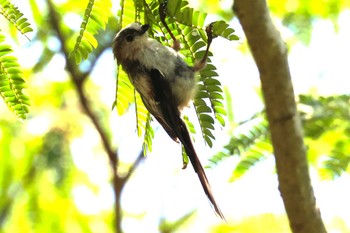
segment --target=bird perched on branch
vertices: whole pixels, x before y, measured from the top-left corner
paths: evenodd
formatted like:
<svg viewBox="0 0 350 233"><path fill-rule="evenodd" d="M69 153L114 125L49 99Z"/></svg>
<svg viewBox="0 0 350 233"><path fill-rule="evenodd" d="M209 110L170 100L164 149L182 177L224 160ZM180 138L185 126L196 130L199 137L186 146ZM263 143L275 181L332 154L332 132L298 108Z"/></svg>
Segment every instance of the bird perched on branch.
<svg viewBox="0 0 350 233"><path fill-rule="evenodd" d="M192 67L188 66L176 51L172 48L163 45L156 40L148 37L147 30L150 28L148 24L142 25L138 23L132 23L117 34L113 42L113 52L118 64L121 65L124 70L128 75L131 82L140 95L145 106L163 127L167 133L174 141L182 143L193 167L198 176L204 191L218 215L224 219L224 217L213 196L209 182L192 143L189 132L184 122L181 117L181 110L188 105L195 94L196 86L195 72L205 68L209 48L212 37L208 35L208 46L204 57Z"/></svg>

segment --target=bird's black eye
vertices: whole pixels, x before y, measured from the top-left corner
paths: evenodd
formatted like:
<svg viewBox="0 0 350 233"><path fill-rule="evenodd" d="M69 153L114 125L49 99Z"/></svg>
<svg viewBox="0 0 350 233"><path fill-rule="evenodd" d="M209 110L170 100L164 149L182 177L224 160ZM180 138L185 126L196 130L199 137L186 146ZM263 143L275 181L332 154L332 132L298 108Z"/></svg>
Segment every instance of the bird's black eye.
<svg viewBox="0 0 350 233"><path fill-rule="evenodd" d="M128 42L132 42L134 39L134 37L132 35L128 35L127 37L126 35L126 39Z"/></svg>

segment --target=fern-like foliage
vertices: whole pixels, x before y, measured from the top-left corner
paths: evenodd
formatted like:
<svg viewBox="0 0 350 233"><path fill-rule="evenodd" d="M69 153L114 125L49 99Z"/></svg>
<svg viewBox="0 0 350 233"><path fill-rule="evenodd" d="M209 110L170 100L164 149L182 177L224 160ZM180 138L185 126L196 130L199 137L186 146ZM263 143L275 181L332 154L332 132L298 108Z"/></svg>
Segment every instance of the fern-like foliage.
<svg viewBox="0 0 350 233"><path fill-rule="evenodd" d="M319 138L323 134L326 129L336 129L339 125L339 119L342 119L346 122L348 122L350 118L349 113L349 107L350 95L344 95L324 97L316 97L309 95L299 95L299 106L301 105L302 109L306 109L302 106L307 106L310 111L301 110L302 119L304 124L304 129L306 136L315 139Z"/></svg>
<svg viewBox="0 0 350 233"><path fill-rule="evenodd" d="M148 151L152 151L152 142L154 137L154 133L153 129L150 124L152 119L150 115L150 113L148 113L147 116L147 121L146 121L144 137L143 150L144 155L146 155Z"/></svg>
<svg viewBox="0 0 350 233"><path fill-rule="evenodd" d="M3 99L8 106L18 117L25 120L29 111L29 98L22 92L26 85L23 76L22 72L18 63L17 58L11 55L12 50L11 46L7 45L5 42L5 36L0 33L0 94ZM18 9L18 8L7 0L0 0L0 13L12 25L23 35L28 38L25 34L29 32L33 31L28 21Z"/></svg>
<svg viewBox="0 0 350 233"><path fill-rule="evenodd" d="M195 10L189 7L187 1L176 0L172 1L169 1L167 5L167 23L175 36L182 41L184 48L182 52L187 59L186 60L189 64L193 64L204 56L207 38L206 35L204 25L207 14ZM223 102L223 93L216 69L209 57L206 68L200 72L198 81L197 94L194 100L194 104L201 130L202 135L208 145L211 147L215 138L212 132L214 129L215 120L223 126L225 125L224 117L226 113ZM212 22L214 36L221 36L232 41L239 38L232 33L235 31L227 26L229 25L222 21ZM166 36L167 40L170 36ZM212 56L211 52L209 56Z"/></svg>
<svg viewBox="0 0 350 233"><path fill-rule="evenodd" d="M100 30L104 30L111 14L111 10L112 4L111 0L89 0L88 4L85 10L82 23L81 24L79 36L77 37L75 45L73 50L70 54L70 57L74 59L77 65L84 59L87 59L90 53L98 46L98 42L95 37L95 36Z"/></svg>
<svg viewBox="0 0 350 233"><path fill-rule="evenodd" d="M187 1L175 0L173 1L169 1L167 5L167 24L171 26L170 28L175 36L181 40L184 46L184 50L182 52L187 59L186 60L189 64L193 64L204 56L207 38L206 35L204 25L207 14L195 10L189 7ZM205 69L200 72L198 80L197 90L197 94L194 100L194 104L201 130L202 135L208 145L211 147L215 138L212 132L214 129L215 120L223 126L225 125L224 117L226 113L223 102L223 93L220 81L217 79L218 75L215 68L210 59L212 55L210 52ZM233 35L234 30L228 28L228 25L222 21L212 22L214 36L221 36L230 40L238 39L238 37Z"/></svg>
<svg viewBox="0 0 350 233"><path fill-rule="evenodd" d="M321 177L326 178L335 179L333 178L339 177L345 172L346 172L350 164L350 151L348 147L344 148L343 145L349 143L339 142L335 146L339 148L334 148L331 152L329 157L324 161L320 170L320 173Z"/></svg>
<svg viewBox="0 0 350 233"><path fill-rule="evenodd" d="M135 90L135 94L134 92L135 98L135 105L137 124L137 128L138 136L142 136L142 134L144 131L146 127L146 124L148 120L149 116L149 114L146 108L143 103L140 95Z"/></svg>
<svg viewBox="0 0 350 233"><path fill-rule="evenodd" d="M128 77L124 71L119 65L117 74L116 97L114 104L117 108L119 115L124 114L128 109L130 105L136 102L135 90ZM137 21L137 18L140 17L140 10L138 6L134 0L120 0L120 9L118 13L120 28L121 28L134 22ZM146 124L144 120L146 118L139 119L138 116L143 116L137 113L138 109L142 109L144 111L145 107L143 105L142 101L138 101L136 108L136 127L138 131L138 135L142 135L144 132L141 130L145 127L138 127L141 125L146 126L146 130L149 131L150 124ZM153 140L148 140L148 142L143 142L145 143L144 148L151 148L151 141ZM148 135L151 136L152 134Z"/></svg>
<svg viewBox="0 0 350 233"><path fill-rule="evenodd" d="M307 146L312 147L318 143L324 145L323 148L316 151L321 154L316 157L322 156L319 169L319 173L322 178L329 179L333 179L340 176L348 170L350 162L350 113L349 111L350 95L331 96L327 97L307 95L299 95L299 105L304 129L304 133L307 139Z"/></svg>
<svg viewBox="0 0 350 233"><path fill-rule="evenodd" d="M0 34L0 94L9 108L21 119L26 119L27 115L29 111L29 98L21 91L26 87L22 72L18 63L17 58L11 55L12 50L10 46L4 43L5 39L4 35Z"/></svg>
<svg viewBox="0 0 350 233"><path fill-rule="evenodd" d="M23 17L23 13L20 12L16 6L11 3L7 0L0 0L0 14L2 14L11 24L15 26L18 31L23 35L28 38L25 34L29 32L33 31L27 19L28 18Z"/></svg>
<svg viewBox="0 0 350 233"><path fill-rule="evenodd" d="M219 36L225 38L229 40L237 40L239 39L237 35L234 34L234 29L230 28L228 24L226 22L222 21L218 21L213 23L213 33L215 36Z"/></svg>
<svg viewBox="0 0 350 233"><path fill-rule="evenodd" d="M134 89L126 73L119 67L118 68L118 73L117 82L116 89L117 87L116 94L116 99L113 105L112 110L115 106L117 109L117 111L119 115L123 115L134 101Z"/></svg>
<svg viewBox="0 0 350 233"><path fill-rule="evenodd" d="M179 0L173 0L167 2L166 9L166 22L173 35L181 42L182 48L180 51L184 56L186 62L191 65L203 58L207 42L207 38L204 25L207 14L190 8L187 1ZM213 132L216 122L223 126L225 122L224 118L226 114L223 102L223 93L216 69L209 57L207 67L198 74L198 92L194 100L194 104L202 135L208 145L211 147L215 138ZM120 0L121 8L119 12L120 26L122 28L133 22L137 21L147 23L151 26L150 36L158 40L165 45L171 46L173 42L170 33L166 31L160 20L159 11L159 1L153 1L149 3L146 1ZM116 104L119 113L124 113L130 104L136 104L138 110L143 102L138 102L137 96L132 100L129 94L133 92L132 84L125 85L125 80L126 74L118 68ZM235 40L239 38L234 35L234 30L228 27L228 24L222 21L212 23L214 36L220 36L230 40ZM138 133L142 132L147 132L149 125L145 123L146 118L143 112L140 114L136 112ZM191 132L195 132L194 126L185 117L185 120Z"/></svg>
<svg viewBox="0 0 350 233"><path fill-rule="evenodd" d="M260 162L264 161L267 157L271 155L273 150L272 146L270 142L266 140L259 139L255 141L255 143L250 147L246 149L248 150L244 152L246 153L241 154L240 160L233 171L231 176L230 179L232 182L238 179L251 169L252 167L256 165Z"/></svg>
<svg viewBox="0 0 350 233"><path fill-rule="evenodd" d="M126 73L123 71L119 65L117 75L116 95L116 99L114 104L117 108L119 115L121 115L125 113L131 104L136 102L135 92L134 88L129 79ZM135 1L131 0L120 0L120 9L118 13L120 20L120 27L123 27L132 23L136 21L137 16L139 15L138 7L135 6ZM141 119L136 119L137 125L141 125ZM139 100L139 110L143 104ZM141 135L143 133L140 131L138 131L138 135ZM137 127L138 130L142 128ZM143 122L144 125L147 122Z"/></svg>
<svg viewBox="0 0 350 233"><path fill-rule="evenodd" d="M208 167L212 167L216 165L225 159L232 156L239 156L240 158L233 172L231 177L231 181L236 180L248 171L251 167L255 166L258 162L262 161L272 154L272 147L270 141L268 137L268 126L267 121L263 119L262 114L256 114L254 117L247 121L240 123L238 127L234 130L237 132L241 131L230 138L229 142L225 145L223 150L218 153L211 158Z"/></svg>
<svg viewBox="0 0 350 233"><path fill-rule="evenodd" d="M151 120L150 114L145 107L141 99L140 95L136 92L129 79L126 73L118 66L117 80L116 91L116 99L114 103L120 115L124 114L128 109L130 105L135 104L136 124L137 134L144 137L143 146L143 151L146 156L147 152L152 150L152 143L154 136L154 132L150 124ZM142 13L142 6L141 1L125 0L120 0L120 10L118 14L120 18L120 27L123 27L132 23L136 21L140 21L140 17Z"/></svg>

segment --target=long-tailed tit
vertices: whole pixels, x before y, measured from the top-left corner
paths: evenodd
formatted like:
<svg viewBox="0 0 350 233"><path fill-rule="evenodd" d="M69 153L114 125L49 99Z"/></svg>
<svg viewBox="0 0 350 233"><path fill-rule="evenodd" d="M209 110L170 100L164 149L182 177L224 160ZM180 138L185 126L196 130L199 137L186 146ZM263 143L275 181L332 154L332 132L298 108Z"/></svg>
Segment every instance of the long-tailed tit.
<svg viewBox="0 0 350 233"><path fill-rule="evenodd" d="M224 219L224 217L215 200L207 177L194 148L187 128L180 116L180 111L189 104L190 100L194 97L196 88L195 72L205 67L206 61L206 57L193 67L188 66L176 51L169 47L164 46L156 40L148 37L147 31L150 25L142 25L138 23L132 23L117 34L113 42L113 52L116 59L128 75L130 80L140 95L146 108L157 120L162 126L170 137L176 142L180 141L183 145L194 169L198 176L204 190L215 210L218 215Z"/></svg>

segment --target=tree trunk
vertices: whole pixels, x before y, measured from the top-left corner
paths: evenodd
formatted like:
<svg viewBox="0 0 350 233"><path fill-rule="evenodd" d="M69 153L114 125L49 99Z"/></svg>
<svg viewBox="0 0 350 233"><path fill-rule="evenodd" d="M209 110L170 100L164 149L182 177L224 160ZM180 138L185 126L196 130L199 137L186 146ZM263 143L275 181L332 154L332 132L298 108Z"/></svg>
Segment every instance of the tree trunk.
<svg viewBox="0 0 350 233"><path fill-rule="evenodd" d="M266 2L262 0L235 0L233 10L238 17L245 33L252 53L259 71L266 108L267 116L271 132L271 138L274 150L280 191L293 233L322 233L326 232L320 213L316 206L316 202L311 184L303 139L301 123L297 112L287 57L287 49L278 32L274 27L271 21L267 7Z"/></svg>

